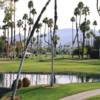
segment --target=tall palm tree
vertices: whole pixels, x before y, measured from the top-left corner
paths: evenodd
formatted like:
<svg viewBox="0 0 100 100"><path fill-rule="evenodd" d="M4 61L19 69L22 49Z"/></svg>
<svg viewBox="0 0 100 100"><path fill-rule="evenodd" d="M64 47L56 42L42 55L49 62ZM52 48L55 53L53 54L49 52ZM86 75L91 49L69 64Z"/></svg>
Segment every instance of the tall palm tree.
<svg viewBox="0 0 100 100"><path fill-rule="evenodd" d="M77 44L79 52L79 59L80 57L80 52L79 39L79 33L78 20L78 15L80 15L80 11L78 7L76 7L74 11L74 14L76 18L76 35L74 40L73 43L75 43L75 39L77 38Z"/></svg>
<svg viewBox="0 0 100 100"><path fill-rule="evenodd" d="M51 84L50 84L52 87L55 81L54 68L54 56L55 52L54 49L55 51L54 44L54 38L56 33L57 23L57 17L58 19L57 12L57 0L54 0L54 22L53 35L52 34L53 39L51 39ZM53 24L49 25L52 26L52 25ZM52 22L52 21L51 20L51 22Z"/></svg>
<svg viewBox="0 0 100 100"><path fill-rule="evenodd" d="M30 17L28 20L29 29L28 32L28 36L29 36L31 31L31 27L33 24L33 19Z"/></svg>
<svg viewBox="0 0 100 100"><path fill-rule="evenodd" d="M25 48L26 38L27 26L28 15L25 13L23 17L24 23L24 29L23 27L24 31L24 46Z"/></svg>
<svg viewBox="0 0 100 100"><path fill-rule="evenodd" d="M95 21L97 20L93 21L94 31L95 34L95 29L97 25L97 21Z"/></svg>
<svg viewBox="0 0 100 100"><path fill-rule="evenodd" d="M90 13L89 7L85 6L83 9L82 14L84 15L84 19L86 22L87 18L87 17Z"/></svg>
<svg viewBox="0 0 100 100"><path fill-rule="evenodd" d="M17 23L17 27L19 28L19 37L21 45L22 45L21 33L21 29L23 24L23 22L20 18Z"/></svg>
<svg viewBox="0 0 100 100"><path fill-rule="evenodd" d="M25 51L24 52L21 60L20 63L17 75L16 81L14 87L14 88L11 99L12 100L16 99L15 98L17 87L20 75L20 73L21 73L24 61L26 52L27 50L27 48L30 42L31 38L34 34L36 27L38 24L41 18L47 7L51 1L52 0L48 0L42 9L38 17L37 18L37 19L33 27L30 35L26 43Z"/></svg>
<svg viewBox="0 0 100 100"><path fill-rule="evenodd" d="M31 11L33 7L33 1L31 0L28 2L28 7L30 11L29 12L29 19L31 16Z"/></svg>
<svg viewBox="0 0 100 100"><path fill-rule="evenodd" d="M85 36L87 31L89 31L90 27L89 26L90 22L91 21L87 20L87 17L90 13L89 7L85 6L83 9L82 13L84 16L84 21L81 25L80 28L82 29L79 29L83 32L83 36L82 49L82 58L84 58L84 52L85 40ZM84 29L83 30L83 28L84 28Z"/></svg>
<svg viewBox="0 0 100 100"><path fill-rule="evenodd" d="M90 29L91 41L91 46L93 46L93 43L96 36L94 32L91 30Z"/></svg>
<svg viewBox="0 0 100 100"><path fill-rule="evenodd" d="M37 13L35 8L32 8L31 13L33 15L33 25L34 25L34 18ZM31 40L31 43L33 43L33 39ZM31 44L31 47L32 47L32 44ZM33 38L33 37L32 37Z"/></svg>
<svg viewBox="0 0 100 100"><path fill-rule="evenodd" d="M73 51L73 44L74 32L74 25L73 25L75 21L75 17L74 16L70 19L72 23L72 53ZM73 57L73 52L72 54L72 59Z"/></svg>
<svg viewBox="0 0 100 100"><path fill-rule="evenodd" d="M38 23L37 27L36 27L36 32L37 32L37 55L39 55L39 58L40 58L40 47L42 46L40 44L42 44L40 43L40 33L41 31L40 32L42 25L41 23ZM40 59L39 60L40 60Z"/></svg>
<svg viewBox="0 0 100 100"><path fill-rule="evenodd" d="M80 30L81 30L83 34L83 38L82 49L82 58L84 58L84 53L85 41L86 31L87 33L90 29L90 21L88 20L86 21L84 21L80 26Z"/></svg>
<svg viewBox="0 0 100 100"><path fill-rule="evenodd" d="M53 23L53 19L51 18L49 19L48 20L48 42L50 45L51 41L52 33ZM49 48L49 45L48 46Z"/></svg>
<svg viewBox="0 0 100 100"><path fill-rule="evenodd" d="M79 14L79 18L80 16L79 21L79 27L81 23L81 21L82 11L84 7L84 6L83 2L79 2L78 4Z"/></svg>
<svg viewBox="0 0 100 100"><path fill-rule="evenodd" d="M98 11L99 17L100 15L100 9L99 4L99 0L97 0L96 3L97 13Z"/></svg>
<svg viewBox="0 0 100 100"><path fill-rule="evenodd" d="M28 34L30 34L31 30L31 25L33 24L33 20L31 17L31 12L33 8L33 1L31 0L28 2L29 14L29 21L32 22L30 25L29 23L29 29Z"/></svg>
<svg viewBox="0 0 100 100"><path fill-rule="evenodd" d="M48 23L48 17L45 17L42 22L44 23L44 36L43 34L44 38L44 42L46 42L49 46L49 43L47 42L45 37L48 36L46 34L46 30Z"/></svg>
<svg viewBox="0 0 100 100"><path fill-rule="evenodd" d="M13 39L14 43L14 48L15 50L16 40L16 2L20 1L18 0L12 0L14 3L14 41Z"/></svg>
<svg viewBox="0 0 100 100"><path fill-rule="evenodd" d="M34 17L37 13L35 8L34 7L31 11L31 13L33 16L33 26L34 24Z"/></svg>

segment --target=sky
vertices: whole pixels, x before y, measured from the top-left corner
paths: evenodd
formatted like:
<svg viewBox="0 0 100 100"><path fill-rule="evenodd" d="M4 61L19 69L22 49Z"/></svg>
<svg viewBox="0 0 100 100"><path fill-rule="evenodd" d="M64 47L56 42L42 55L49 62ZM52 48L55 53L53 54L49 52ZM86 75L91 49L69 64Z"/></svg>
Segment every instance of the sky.
<svg viewBox="0 0 100 100"><path fill-rule="evenodd" d="M57 22L59 29L70 28L71 28L72 22L71 24L70 19L73 15L74 10L79 2L81 1L86 5L84 6L88 6L90 9L90 16L88 17L91 21L92 23L95 20L97 20L99 24L100 19L96 10L96 0L57 0L58 2L58 22ZM19 0L16 4L16 20L20 19L24 16L22 15L27 12L28 14L29 12L28 6L27 8L28 2L30 0ZM36 19L44 5L47 1L48 0L33 0L34 6L35 10L36 8L37 14L35 17L35 19ZM47 11L43 14L42 21L43 19L43 18L47 16L47 17L52 18L53 18L54 14L54 0L51 0L51 2L47 9L45 10ZM2 21L4 14L3 15L3 10L0 10L0 23L2 26ZM99 25L98 24L97 29L99 29ZM92 28L92 25L91 26Z"/></svg>

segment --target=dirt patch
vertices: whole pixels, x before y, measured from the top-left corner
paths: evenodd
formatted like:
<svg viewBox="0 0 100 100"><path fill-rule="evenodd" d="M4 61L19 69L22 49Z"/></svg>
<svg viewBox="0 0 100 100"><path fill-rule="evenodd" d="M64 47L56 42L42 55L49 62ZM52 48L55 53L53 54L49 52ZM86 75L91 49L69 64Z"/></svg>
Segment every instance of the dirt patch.
<svg viewBox="0 0 100 100"><path fill-rule="evenodd" d="M11 100L11 97L8 97L6 96L1 99L2 100ZM21 97L17 96L16 96L14 100L21 100Z"/></svg>

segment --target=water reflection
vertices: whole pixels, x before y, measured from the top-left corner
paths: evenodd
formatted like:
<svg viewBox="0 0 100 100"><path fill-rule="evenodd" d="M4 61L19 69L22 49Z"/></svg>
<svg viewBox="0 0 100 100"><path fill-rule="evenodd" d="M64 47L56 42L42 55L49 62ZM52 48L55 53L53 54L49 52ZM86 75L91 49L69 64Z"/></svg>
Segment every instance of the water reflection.
<svg viewBox="0 0 100 100"><path fill-rule="evenodd" d="M55 76L55 82L56 84L60 84L75 83L90 82L95 82L100 81L100 79L99 75L94 75L96 76L92 75L93 76L89 75L67 75L69 74L65 75L61 75L57 74ZM21 74L20 79L26 78L25 77L29 79L31 83L31 86L34 85L49 84L50 84L50 74ZM13 82L14 79L15 81L17 74L13 73L9 73L11 74L0 74L0 87L11 87Z"/></svg>

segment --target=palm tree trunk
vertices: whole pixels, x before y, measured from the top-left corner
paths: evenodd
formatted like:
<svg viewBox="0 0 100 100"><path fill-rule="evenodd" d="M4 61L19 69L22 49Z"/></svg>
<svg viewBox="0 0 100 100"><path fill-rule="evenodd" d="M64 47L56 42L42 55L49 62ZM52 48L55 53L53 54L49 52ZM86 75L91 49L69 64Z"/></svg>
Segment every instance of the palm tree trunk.
<svg viewBox="0 0 100 100"><path fill-rule="evenodd" d="M25 49L26 39L26 19L25 21L25 25L24 29L25 27L24 32L24 47Z"/></svg>
<svg viewBox="0 0 100 100"><path fill-rule="evenodd" d="M27 49L28 46L32 36L34 35L34 30L35 32L36 27L38 24L41 18L47 7L51 1L52 0L48 0L43 8L40 13L35 23L35 25L34 25L30 35L26 43L25 51L24 51L22 59L21 59L18 71L16 81L14 87L14 88L11 99L12 100L16 99L15 98L16 93L19 79L21 71L22 71L23 64L24 62L25 56Z"/></svg>
<svg viewBox="0 0 100 100"><path fill-rule="evenodd" d="M52 49L51 53L52 52L51 65L51 86L53 86L54 82L54 77L55 79L54 75L55 77L54 72L54 55L55 51L53 50L55 50L54 45L54 39L56 31L57 19L57 0L55 0L54 3L54 24L53 35L53 39L51 41L51 51Z"/></svg>
<svg viewBox="0 0 100 100"><path fill-rule="evenodd" d="M73 42L74 34L73 25L73 21L72 24L72 59L73 57Z"/></svg>
<svg viewBox="0 0 100 100"><path fill-rule="evenodd" d="M80 59L80 52L79 41L79 37L78 30L79 32L77 20L77 15L76 18L76 32L77 42L79 53L78 55Z"/></svg>
<svg viewBox="0 0 100 100"><path fill-rule="evenodd" d="M84 53L85 41L85 31L83 34L83 38L82 49L82 60L84 57Z"/></svg>
<svg viewBox="0 0 100 100"><path fill-rule="evenodd" d="M16 42L16 13L15 8L16 10L15 0L14 2L14 49L13 54L14 52L14 57L15 59L15 54Z"/></svg>

